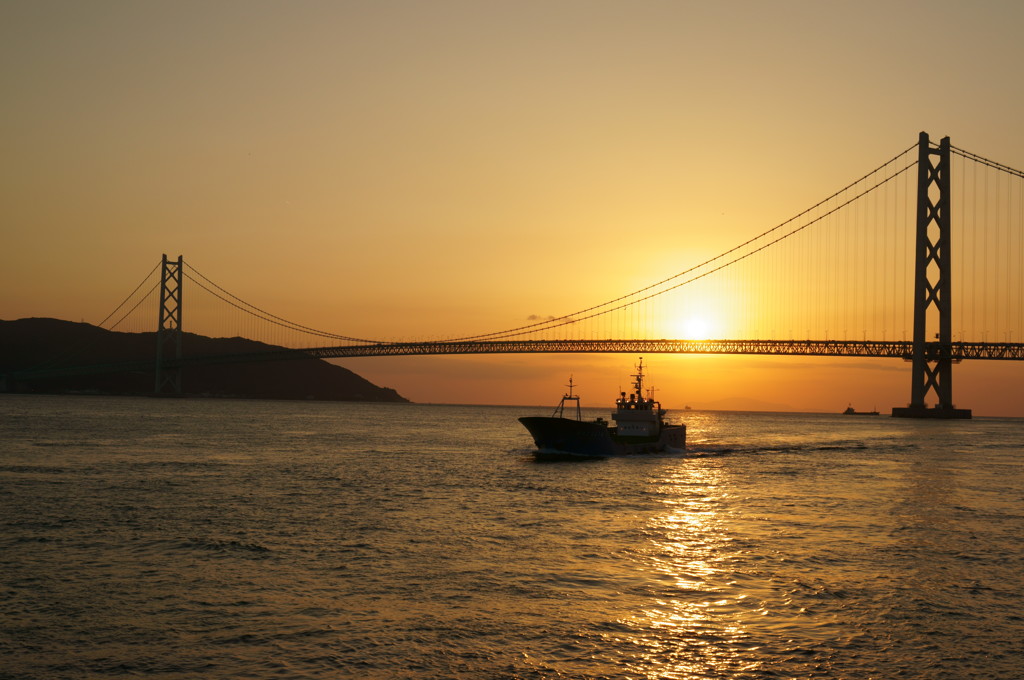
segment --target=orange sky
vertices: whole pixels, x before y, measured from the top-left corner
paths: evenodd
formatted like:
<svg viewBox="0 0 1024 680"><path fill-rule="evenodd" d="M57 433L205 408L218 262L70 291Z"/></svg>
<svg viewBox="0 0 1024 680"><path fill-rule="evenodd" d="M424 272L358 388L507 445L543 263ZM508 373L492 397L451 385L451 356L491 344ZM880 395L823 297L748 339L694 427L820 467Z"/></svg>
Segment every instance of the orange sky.
<svg viewBox="0 0 1024 680"><path fill-rule="evenodd" d="M1017 168L1024 165L1024 92L1018 87L1024 5L1016 2L420 2L60 2L7 0L0 7L0 76L5 102L0 112L0 229L0 319L46 316L99 323L164 253L179 255L238 295L298 323L361 337L433 337L511 328L532 315L561 315L636 288L724 250L794 215L913 143L920 129ZM798 358L652 357L665 402L737 405L738 396L796 409L889 408L909 399L909 367L896 363ZM628 378L635 357L491 357L353 360L345 365L418 401L551 403L572 371L596 405ZM1024 415L1020 367L1004 363L956 367L956 402L981 413Z"/></svg>

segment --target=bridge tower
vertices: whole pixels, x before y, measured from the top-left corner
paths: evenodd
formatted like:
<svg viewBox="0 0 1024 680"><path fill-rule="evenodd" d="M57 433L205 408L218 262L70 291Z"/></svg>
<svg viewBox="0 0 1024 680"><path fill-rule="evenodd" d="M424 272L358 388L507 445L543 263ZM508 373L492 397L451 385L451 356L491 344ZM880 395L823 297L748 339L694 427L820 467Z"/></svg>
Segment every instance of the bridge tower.
<svg viewBox="0 0 1024 680"><path fill-rule="evenodd" d="M181 323L182 301L182 255L175 261L170 261L165 253L162 260L161 281L155 376L155 392L157 396L180 396L182 392L180 361L182 357L182 332ZM167 366L170 361L173 365Z"/></svg>
<svg viewBox="0 0 1024 680"><path fill-rule="evenodd" d="M931 148L928 133L920 132L919 146L915 260L914 323L911 403L906 407L894 407L892 413L893 417L922 418L971 418L970 409L955 409L952 399L951 323L951 240L950 141L948 136L942 139L938 149ZM931 391L938 401L931 409L924 401ZM929 340L929 332L934 333L935 340Z"/></svg>

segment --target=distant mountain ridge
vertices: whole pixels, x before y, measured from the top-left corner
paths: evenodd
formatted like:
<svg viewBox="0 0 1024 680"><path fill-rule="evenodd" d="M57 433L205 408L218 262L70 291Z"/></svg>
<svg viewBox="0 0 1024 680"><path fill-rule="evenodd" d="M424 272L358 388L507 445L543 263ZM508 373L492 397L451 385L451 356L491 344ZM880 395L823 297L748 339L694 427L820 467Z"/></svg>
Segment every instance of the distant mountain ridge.
<svg viewBox="0 0 1024 680"><path fill-rule="evenodd" d="M155 378L153 369L23 380L9 377L11 373L53 366L76 366L123 362L155 362L156 333L125 333L110 331L88 324L45 318L28 318L11 321L0 320L0 375L2 388L9 392L76 393L146 395L154 393ZM291 360L188 366L183 369L182 390L188 396L386 402L409 402L393 389L377 386L349 370L320 359L304 358ZM219 355L252 353L281 348L242 338L215 338L185 333L182 340L185 355Z"/></svg>

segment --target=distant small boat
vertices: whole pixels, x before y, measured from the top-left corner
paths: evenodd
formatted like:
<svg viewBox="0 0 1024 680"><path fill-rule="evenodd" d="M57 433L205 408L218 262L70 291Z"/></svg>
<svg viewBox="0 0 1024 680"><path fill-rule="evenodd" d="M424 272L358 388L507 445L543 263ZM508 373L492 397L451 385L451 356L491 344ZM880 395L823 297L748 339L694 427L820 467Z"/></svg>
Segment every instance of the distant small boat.
<svg viewBox="0 0 1024 680"><path fill-rule="evenodd" d="M643 394L643 369L642 358L634 376L634 392L627 397L624 391L616 401L616 410L611 415L617 426L611 426L603 417L589 422L582 419L578 395L573 393L574 385L570 377L568 394L564 395L551 417L524 417L518 418L532 436L537 447L536 459L579 459L666 452L683 452L686 441L686 424L671 424L664 422L665 412L657 401ZM565 417L566 402L575 402L575 419Z"/></svg>
<svg viewBox="0 0 1024 680"><path fill-rule="evenodd" d="M876 416L881 414L877 410L866 412L856 411L850 404L847 409L843 411L843 415L872 415Z"/></svg>

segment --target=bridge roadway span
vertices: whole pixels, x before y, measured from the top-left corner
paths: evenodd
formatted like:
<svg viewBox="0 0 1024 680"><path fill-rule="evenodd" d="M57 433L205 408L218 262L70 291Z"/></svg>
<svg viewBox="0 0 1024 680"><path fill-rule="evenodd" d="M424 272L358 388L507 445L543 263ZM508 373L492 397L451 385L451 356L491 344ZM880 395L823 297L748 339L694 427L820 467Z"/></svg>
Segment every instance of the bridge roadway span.
<svg viewBox="0 0 1024 680"><path fill-rule="evenodd" d="M770 340L686 340L657 339L653 340L515 340L385 343L304 349L303 353L323 359L352 357L475 354L554 353L723 354L830 356L896 358L911 360L913 352L913 343L909 341ZM996 343L954 342L945 348L936 342L926 344L925 356L930 362L946 356L956 361L967 359L1024 360L1024 343Z"/></svg>
<svg viewBox="0 0 1024 680"><path fill-rule="evenodd" d="M322 359L383 356L412 356L476 354L560 353L707 354L746 355L783 355L895 358L910 361L914 344L909 341L765 340L661 340L512 340L379 343L299 349L274 348L259 352L241 354L189 356L164 361L164 369L202 365L316 358ZM937 342L926 344L926 360L933 361L947 353L955 361L970 359L995 360L1024 360L1024 343L993 343L953 342L945 349ZM7 379L28 380L60 376L153 370L154 361L130 361L18 371L0 377L0 385Z"/></svg>

